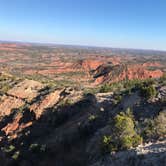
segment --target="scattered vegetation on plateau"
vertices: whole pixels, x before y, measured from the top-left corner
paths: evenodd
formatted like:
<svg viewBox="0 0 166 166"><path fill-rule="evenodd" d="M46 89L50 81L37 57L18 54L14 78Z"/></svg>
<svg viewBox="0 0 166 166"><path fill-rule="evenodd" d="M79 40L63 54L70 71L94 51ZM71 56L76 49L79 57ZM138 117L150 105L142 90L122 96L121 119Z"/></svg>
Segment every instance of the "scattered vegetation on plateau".
<svg viewBox="0 0 166 166"><path fill-rule="evenodd" d="M21 80L13 76L6 74L0 74L0 93L1 95L5 93L11 88L12 88L14 84L18 83L18 82Z"/></svg>
<svg viewBox="0 0 166 166"><path fill-rule="evenodd" d="M99 91L101 93L106 93L112 91L112 89L111 85L107 84L103 84L105 85L102 85Z"/></svg>

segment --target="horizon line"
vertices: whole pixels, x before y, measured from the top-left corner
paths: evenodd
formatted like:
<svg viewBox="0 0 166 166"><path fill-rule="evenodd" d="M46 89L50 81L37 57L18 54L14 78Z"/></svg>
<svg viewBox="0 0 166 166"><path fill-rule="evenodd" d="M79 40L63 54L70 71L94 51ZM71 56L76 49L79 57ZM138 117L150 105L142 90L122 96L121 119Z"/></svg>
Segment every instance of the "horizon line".
<svg viewBox="0 0 166 166"><path fill-rule="evenodd" d="M51 42L35 41L30 41L14 40L0 40L0 43L23 43L27 44L25 43L36 44L55 45L69 46L82 47L101 48L110 49L114 49L129 50L138 50L147 51L162 52L166 52L166 49L158 49L146 48L126 47L118 47L106 46L96 45L76 44L69 44L61 43Z"/></svg>

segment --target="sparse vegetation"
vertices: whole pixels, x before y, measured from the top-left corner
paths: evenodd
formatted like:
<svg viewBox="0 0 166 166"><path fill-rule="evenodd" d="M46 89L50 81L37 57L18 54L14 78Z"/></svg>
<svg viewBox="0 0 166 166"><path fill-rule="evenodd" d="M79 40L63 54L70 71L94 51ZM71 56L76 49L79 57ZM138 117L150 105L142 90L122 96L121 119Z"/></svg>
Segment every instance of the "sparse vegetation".
<svg viewBox="0 0 166 166"><path fill-rule="evenodd" d="M61 100L59 104L58 105L62 107L67 106L69 106L74 102L68 98L66 99Z"/></svg>
<svg viewBox="0 0 166 166"><path fill-rule="evenodd" d="M145 119L142 125L142 129L141 127L143 138L144 136L145 140L147 139L151 140L149 139L164 138L166 135L166 111L161 111L158 116L153 119Z"/></svg>
<svg viewBox="0 0 166 166"><path fill-rule="evenodd" d="M111 160L118 162L116 155L125 153L136 152L139 144L151 141L152 143L163 140L166 136L165 91L166 75L160 78L158 78L165 70L165 53L160 58L150 52L149 56L144 56L144 52L139 52L132 50L132 57L130 51L116 49L116 51L103 48L94 48L54 46L32 46L30 43L29 46L19 46L19 50L9 51L1 51L0 64L2 70L9 71L11 75L4 72L0 73L0 131L0 142L2 146L0 150L0 166L3 158L6 158L10 165L55 165L74 166L87 165L95 159L109 157L110 155L104 156L99 154L112 153ZM29 85L28 80L25 87L17 91L17 88L26 84L16 84L26 79L35 80ZM155 68L147 65L154 60L161 61L162 66L158 65ZM136 158L127 156L127 160L131 160L129 164L133 165L137 162L137 158L144 158L137 155ZM36 82L40 82L41 89L34 86ZM13 93L7 93L10 88L14 89ZM161 70L153 75L155 69ZM148 69L154 69L149 72ZM131 107L133 111L129 108L126 107Z"/></svg>
<svg viewBox="0 0 166 166"><path fill-rule="evenodd" d="M95 115L91 114L88 118L89 121L94 121L97 117Z"/></svg>
<svg viewBox="0 0 166 166"><path fill-rule="evenodd" d="M19 157L20 153L21 152L17 151L13 154L12 158L15 160L17 160Z"/></svg>
<svg viewBox="0 0 166 166"><path fill-rule="evenodd" d="M142 86L141 89L141 96L145 97L146 99L150 99L156 96L157 92L154 86L155 85L149 85L147 86Z"/></svg>
<svg viewBox="0 0 166 166"><path fill-rule="evenodd" d="M99 91L101 93L106 93L111 91L112 89L112 88L109 84L105 84L103 85L102 85Z"/></svg>
<svg viewBox="0 0 166 166"><path fill-rule="evenodd" d="M114 100L113 101L115 105L116 105L121 102L122 98L122 95L120 94L115 94L114 96Z"/></svg>
<svg viewBox="0 0 166 166"><path fill-rule="evenodd" d="M126 149L130 149L131 147L135 147L142 143L142 139L141 136L136 133L135 128L135 123L131 112L129 109L125 112L127 113L122 112L115 116L115 117L111 125L112 134L109 136L104 136L102 142L102 150L104 150L104 152L109 152L121 150Z"/></svg>
<svg viewBox="0 0 166 166"><path fill-rule="evenodd" d="M47 151L46 150L46 145L40 145L36 143L32 144L31 144L29 148L30 151L34 153L39 153Z"/></svg>

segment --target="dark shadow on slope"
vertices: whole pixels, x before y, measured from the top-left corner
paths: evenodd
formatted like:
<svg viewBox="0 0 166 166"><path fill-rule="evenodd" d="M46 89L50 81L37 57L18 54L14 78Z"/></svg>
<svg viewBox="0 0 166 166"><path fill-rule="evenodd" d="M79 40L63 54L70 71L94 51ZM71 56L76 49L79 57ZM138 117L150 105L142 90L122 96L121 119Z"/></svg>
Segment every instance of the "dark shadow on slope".
<svg viewBox="0 0 166 166"><path fill-rule="evenodd" d="M105 125L105 121L100 116L101 112L99 110L95 96L91 94L89 94L84 97L84 99L72 105L62 106L55 109L53 108L48 109L38 120L34 120L33 114L32 116L29 110L26 110L21 120L20 119L20 124L30 122L28 121L33 121L33 125L26 128L18 134L19 137L7 143L16 147L16 151L19 151L19 156L16 161L12 160L16 165L20 166L24 165L29 166L48 166L70 166L87 165L87 159L88 157L86 153L86 142L91 135L99 128ZM96 116L96 118L90 120L89 118L90 114Z"/></svg>
<svg viewBox="0 0 166 166"><path fill-rule="evenodd" d="M148 103L144 101L141 102L141 103L133 108L133 112L136 120L142 120L148 118L153 118L157 116L158 115L160 111L162 111L165 106L166 108L166 103L164 102L159 101L152 103Z"/></svg>

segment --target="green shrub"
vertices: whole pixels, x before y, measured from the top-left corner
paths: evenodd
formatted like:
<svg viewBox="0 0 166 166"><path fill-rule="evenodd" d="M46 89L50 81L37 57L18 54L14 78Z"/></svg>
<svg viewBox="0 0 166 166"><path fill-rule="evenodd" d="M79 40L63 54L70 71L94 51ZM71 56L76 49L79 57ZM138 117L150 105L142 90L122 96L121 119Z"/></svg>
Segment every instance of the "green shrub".
<svg viewBox="0 0 166 166"><path fill-rule="evenodd" d="M154 125L154 120L150 119L145 119L143 123L142 124L141 130L141 134L145 140L150 139L148 138L153 138L155 134L154 127L155 123Z"/></svg>
<svg viewBox="0 0 166 166"><path fill-rule="evenodd" d="M63 99L65 100L61 100L59 104L61 107L69 106L73 103L71 99Z"/></svg>
<svg viewBox="0 0 166 166"><path fill-rule="evenodd" d="M141 143L143 142L143 138L139 135L137 134L136 133L132 139L133 143L132 141L132 146L135 147L136 147Z"/></svg>
<svg viewBox="0 0 166 166"><path fill-rule="evenodd" d="M131 147L135 147L142 143L142 139L141 136L138 135L135 130L135 125L134 118L130 109L127 109L126 113L122 112L115 116L114 120L111 127L112 127L112 135L108 136L104 136L102 142L102 149L104 149L104 152L110 152L113 150L117 150L130 149Z"/></svg>
<svg viewBox="0 0 166 166"><path fill-rule="evenodd" d="M8 147L2 148L2 149L5 153L9 153L15 150L15 146L11 145Z"/></svg>
<svg viewBox="0 0 166 166"><path fill-rule="evenodd" d="M124 136L120 139L121 147L119 148L124 149L130 149L131 148L133 144L132 137L128 136Z"/></svg>
<svg viewBox="0 0 166 166"><path fill-rule="evenodd" d="M106 93L111 91L112 89L110 85L109 84L105 84L103 85L102 85L99 91L101 93Z"/></svg>
<svg viewBox="0 0 166 166"><path fill-rule="evenodd" d="M40 145L36 143L35 144L31 144L29 148L30 151L35 153L39 153L47 151L46 150L46 145L42 144L44 145Z"/></svg>
<svg viewBox="0 0 166 166"><path fill-rule="evenodd" d="M156 117L154 121L155 125L156 135L159 137L166 137L166 111L162 111L162 113L161 111L157 117Z"/></svg>
<svg viewBox="0 0 166 166"><path fill-rule="evenodd" d="M132 119L127 115L125 113L121 113L117 115L114 120L114 124L115 130L118 136L118 137L122 137L126 135L129 136L127 135L133 136L134 134L134 123Z"/></svg>
<svg viewBox="0 0 166 166"><path fill-rule="evenodd" d="M115 132L117 139L118 137L118 142L120 142L120 149L128 149L132 147L138 146L142 141L142 140L138 134L136 133L135 129L135 125L132 113L131 112L129 108L126 112L127 113L121 113L116 116L114 120L115 125L114 134Z"/></svg>
<svg viewBox="0 0 166 166"><path fill-rule="evenodd" d="M166 79L166 73L164 73L162 77L160 79L161 81L165 81Z"/></svg>
<svg viewBox="0 0 166 166"><path fill-rule="evenodd" d="M89 116L88 119L90 122L96 120L97 116L92 114L92 115Z"/></svg>
<svg viewBox="0 0 166 166"><path fill-rule="evenodd" d="M142 135L144 138L145 139L155 139L162 138L166 137L166 111L161 111L157 117L153 119L147 119L143 122L142 127Z"/></svg>
<svg viewBox="0 0 166 166"><path fill-rule="evenodd" d="M36 143L35 144L31 144L29 148L29 150L34 151L38 150L39 148L40 150L40 145Z"/></svg>
<svg viewBox="0 0 166 166"><path fill-rule="evenodd" d="M123 97L119 94L116 94L114 97L114 101L113 101L115 105L121 102L122 98Z"/></svg>
<svg viewBox="0 0 166 166"><path fill-rule="evenodd" d="M13 159L16 160L19 158L20 152L18 151L16 151L12 156Z"/></svg>
<svg viewBox="0 0 166 166"><path fill-rule="evenodd" d="M146 98L149 99L150 99L156 96L157 92L154 86L153 85L149 85L145 87L143 87L145 86L141 87L141 95Z"/></svg>
<svg viewBox="0 0 166 166"><path fill-rule="evenodd" d="M114 142L114 141L111 136L105 136L107 135L103 136L101 145L101 149L103 154L112 152L113 151L117 151L117 146Z"/></svg>

